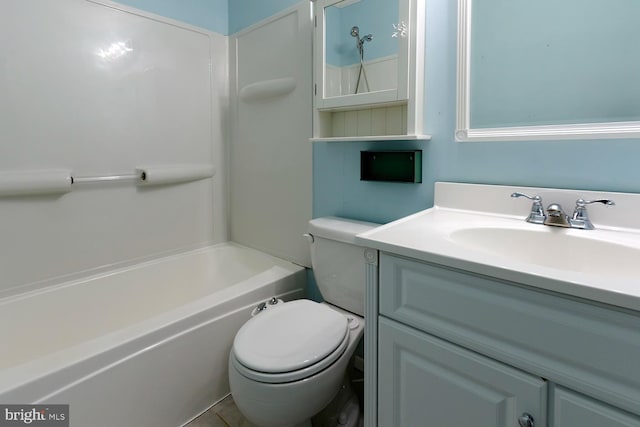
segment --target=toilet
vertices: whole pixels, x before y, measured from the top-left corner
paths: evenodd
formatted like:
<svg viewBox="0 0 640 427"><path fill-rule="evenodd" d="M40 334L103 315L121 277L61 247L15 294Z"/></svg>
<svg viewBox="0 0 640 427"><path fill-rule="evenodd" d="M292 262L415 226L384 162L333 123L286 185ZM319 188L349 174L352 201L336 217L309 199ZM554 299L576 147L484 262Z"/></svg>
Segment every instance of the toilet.
<svg viewBox="0 0 640 427"><path fill-rule="evenodd" d="M339 391L350 360L363 334L364 324L365 261L363 248L355 245L355 236L379 225L334 217L311 219L308 227L312 263L317 284L325 302L319 303L309 300L298 300L276 304L261 311L242 326L235 337L229 360L229 376L231 391L237 407L249 421L259 427L294 427L311 426L311 418L329 404Z"/></svg>

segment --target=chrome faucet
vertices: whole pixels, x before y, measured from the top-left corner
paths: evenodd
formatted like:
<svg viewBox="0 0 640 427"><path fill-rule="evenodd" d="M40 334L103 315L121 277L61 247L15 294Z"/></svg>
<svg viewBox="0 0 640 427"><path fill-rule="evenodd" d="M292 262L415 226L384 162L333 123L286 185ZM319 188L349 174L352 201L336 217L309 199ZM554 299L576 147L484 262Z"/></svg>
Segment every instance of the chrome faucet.
<svg viewBox="0 0 640 427"><path fill-rule="evenodd" d="M571 217L567 215L559 204L555 203L550 204L546 209L546 214L542 204L542 199L539 195L531 196L522 193L516 192L511 194L512 198L524 197L533 201L530 213L526 220L527 222L552 226L568 228L575 228L589 230L593 230L594 227L588 216L586 205L596 203L601 203L607 206L614 206L616 202L606 199L601 199L590 201L585 200L581 198L576 201L576 205L573 213Z"/></svg>

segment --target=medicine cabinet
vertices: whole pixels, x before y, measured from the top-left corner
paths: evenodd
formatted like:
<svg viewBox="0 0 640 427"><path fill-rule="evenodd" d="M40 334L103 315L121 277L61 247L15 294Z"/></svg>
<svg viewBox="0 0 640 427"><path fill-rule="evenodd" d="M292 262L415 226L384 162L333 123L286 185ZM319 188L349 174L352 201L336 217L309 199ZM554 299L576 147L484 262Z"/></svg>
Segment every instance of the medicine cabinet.
<svg viewBox="0 0 640 427"><path fill-rule="evenodd" d="M429 139L422 131L423 126L424 44L425 0L315 0L314 5L314 130L312 141L352 141Z"/></svg>

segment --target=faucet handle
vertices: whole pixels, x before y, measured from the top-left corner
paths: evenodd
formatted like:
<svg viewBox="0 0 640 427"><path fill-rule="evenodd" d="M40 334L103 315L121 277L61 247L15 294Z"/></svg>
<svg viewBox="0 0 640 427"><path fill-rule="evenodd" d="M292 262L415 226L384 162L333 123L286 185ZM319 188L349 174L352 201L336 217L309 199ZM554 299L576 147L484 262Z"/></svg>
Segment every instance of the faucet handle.
<svg viewBox="0 0 640 427"><path fill-rule="evenodd" d="M528 222L536 224L543 224L546 218L546 217L542 203L542 198L538 195L530 196L519 192L515 192L511 194L511 198L518 198L523 197L533 201L530 213L526 220Z"/></svg>
<svg viewBox="0 0 640 427"><path fill-rule="evenodd" d="M581 198L576 201L576 208L580 207L584 207L589 204L597 203L601 203L607 206L614 206L615 204L616 203L612 200L606 199L600 199L589 201L585 200Z"/></svg>
<svg viewBox="0 0 640 427"><path fill-rule="evenodd" d="M593 231L594 227L589 218L586 206L587 205L595 203L601 203L607 206L614 206L615 202L611 200L607 199L600 199L588 201L581 198L576 201L576 206L574 211L570 220L571 226L575 228L579 228Z"/></svg>
<svg viewBox="0 0 640 427"><path fill-rule="evenodd" d="M539 195L531 196L528 195L523 193L517 192L515 192L511 194L512 199L513 198L517 198L524 197L535 202L540 202L543 200L542 199Z"/></svg>

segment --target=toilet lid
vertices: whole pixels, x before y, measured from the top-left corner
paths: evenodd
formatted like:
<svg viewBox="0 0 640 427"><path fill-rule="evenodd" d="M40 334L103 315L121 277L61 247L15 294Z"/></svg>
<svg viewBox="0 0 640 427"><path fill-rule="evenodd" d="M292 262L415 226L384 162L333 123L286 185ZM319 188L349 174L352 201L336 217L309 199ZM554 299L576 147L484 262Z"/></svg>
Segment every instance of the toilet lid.
<svg viewBox="0 0 640 427"><path fill-rule="evenodd" d="M246 322L236 335L233 347L233 352L238 362L251 370L266 373L281 373L304 369L319 362L331 354L343 344L348 337L348 321L345 316L325 305L308 300L298 300L270 308Z"/></svg>

